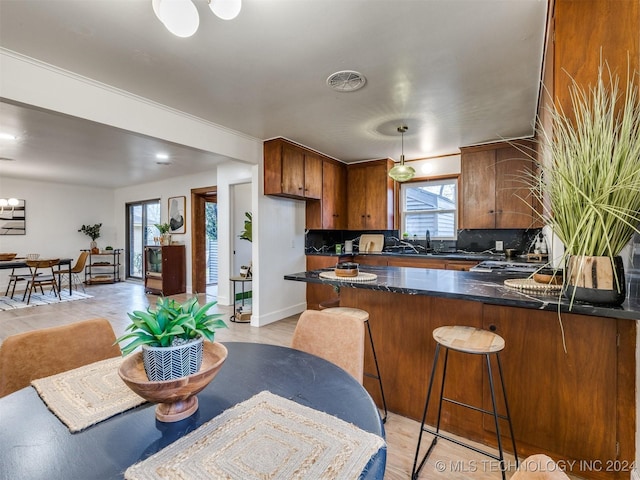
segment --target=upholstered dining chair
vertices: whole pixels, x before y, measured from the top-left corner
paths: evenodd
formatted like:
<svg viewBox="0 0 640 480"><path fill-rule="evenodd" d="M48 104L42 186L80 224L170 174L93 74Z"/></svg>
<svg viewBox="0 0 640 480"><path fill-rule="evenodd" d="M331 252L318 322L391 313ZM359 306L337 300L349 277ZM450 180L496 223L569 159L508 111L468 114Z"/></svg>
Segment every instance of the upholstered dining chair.
<svg viewBox="0 0 640 480"><path fill-rule="evenodd" d="M79 286L85 291L84 283L79 274L84 270L89 253L88 251L82 251L79 256L76 262L71 269L71 273L69 276L69 271L58 264L58 268L54 270L55 275L60 279L58 287L63 288L64 279L66 278L77 288Z"/></svg>
<svg viewBox="0 0 640 480"><path fill-rule="evenodd" d="M559 466L548 456L541 454L534 454L522 461L518 469L511 478L511 480L569 480L569 478Z"/></svg>
<svg viewBox="0 0 640 480"><path fill-rule="evenodd" d="M53 267L59 265L59 259L44 259L42 260L27 260L26 263L31 271L30 277L27 283L27 287L23 296L23 302L26 296L27 299L27 304L29 304L31 296L33 290L39 287L42 294L44 294L43 286L51 286L55 295L61 300L60 293L56 279L56 275L54 271ZM50 273L46 273L48 269Z"/></svg>
<svg viewBox="0 0 640 480"><path fill-rule="evenodd" d="M40 329L7 337L0 345L0 398L30 385L32 380L49 376L98 361L122 355L120 349L114 342L116 338L110 323L105 319L97 318L55 327Z"/></svg>
<svg viewBox="0 0 640 480"><path fill-rule="evenodd" d="M312 310L306 310L300 315L292 338L291 347L315 355L331 362L348 372L361 383L363 382L364 360L364 343L365 335L364 324L361 319L348 315Z"/></svg>

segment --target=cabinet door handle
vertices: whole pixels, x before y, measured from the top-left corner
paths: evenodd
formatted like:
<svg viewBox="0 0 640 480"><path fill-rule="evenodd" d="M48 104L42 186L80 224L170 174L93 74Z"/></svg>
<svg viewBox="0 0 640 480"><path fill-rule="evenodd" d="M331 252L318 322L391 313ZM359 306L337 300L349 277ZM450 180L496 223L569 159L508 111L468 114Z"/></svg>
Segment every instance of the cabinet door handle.
<svg viewBox="0 0 640 480"><path fill-rule="evenodd" d="M492 324L492 325L489 326L489 330L493 332L494 332L498 329L497 328L496 326Z"/></svg>

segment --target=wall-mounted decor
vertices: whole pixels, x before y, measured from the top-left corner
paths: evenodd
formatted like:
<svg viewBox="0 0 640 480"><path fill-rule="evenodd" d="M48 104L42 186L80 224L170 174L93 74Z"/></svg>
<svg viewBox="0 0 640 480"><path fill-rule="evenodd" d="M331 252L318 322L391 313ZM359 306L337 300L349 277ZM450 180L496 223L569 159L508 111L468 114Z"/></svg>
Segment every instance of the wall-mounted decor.
<svg viewBox="0 0 640 480"><path fill-rule="evenodd" d="M170 197L168 200L168 213L170 229L169 233L174 234L182 234L186 233L186 214L185 210L186 206L186 196L179 196L177 197Z"/></svg>
<svg viewBox="0 0 640 480"><path fill-rule="evenodd" d="M19 198L14 206L13 202L7 202L6 207L3 201L0 205L0 235L26 235L25 201Z"/></svg>

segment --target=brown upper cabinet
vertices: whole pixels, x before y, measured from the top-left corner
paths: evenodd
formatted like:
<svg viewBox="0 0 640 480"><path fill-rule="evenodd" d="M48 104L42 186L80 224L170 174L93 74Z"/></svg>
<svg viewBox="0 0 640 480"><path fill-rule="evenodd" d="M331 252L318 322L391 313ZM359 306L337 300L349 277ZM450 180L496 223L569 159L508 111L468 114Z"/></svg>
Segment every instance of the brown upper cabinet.
<svg viewBox="0 0 640 480"><path fill-rule="evenodd" d="M385 159L347 166L348 204L348 230L371 230L394 229L394 205L393 201L394 191L394 182L388 175L388 171L393 165L393 161L389 159Z"/></svg>
<svg viewBox="0 0 640 480"><path fill-rule="evenodd" d="M309 199L320 199L322 195L322 180L323 160L321 156L315 152L282 139L276 139L264 142L264 194L269 195L274 195L292 198Z"/></svg>
<svg viewBox="0 0 640 480"><path fill-rule="evenodd" d="M537 216L533 212L532 208L539 208L536 200L532 198L526 184L526 174L534 171L535 161L522 152L533 152L531 142L519 141L519 148L513 145L504 143L461 148L461 187L460 229L527 228L540 226Z"/></svg>
<svg viewBox="0 0 640 480"><path fill-rule="evenodd" d="M306 228L311 229L340 230L347 228L347 201L346 194L347 190L346 183L346 165L331 159L323 159L322 168L322 198L318 201L312 200L306 202Z"/></svg>

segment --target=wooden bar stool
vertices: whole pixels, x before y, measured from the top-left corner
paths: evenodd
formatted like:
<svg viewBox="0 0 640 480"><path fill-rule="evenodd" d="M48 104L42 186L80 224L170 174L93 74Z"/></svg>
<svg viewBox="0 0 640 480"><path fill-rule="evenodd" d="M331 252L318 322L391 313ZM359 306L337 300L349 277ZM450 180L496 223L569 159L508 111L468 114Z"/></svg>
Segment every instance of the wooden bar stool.
<svg viewBox="0 0 640 480"><path fill-rule="evenodd" d="M463 326L445 326L434 329L433 334L436 343L435 354L425 404L412 472L412 479L417 480L419 473L437 442L439 437L499 461L503 480L507 478L499 423L499 419L507 420L512 441L514 455L518 466L518 459L514 434L508 406L499 353L505 346L504 339L498 335L489 331L473 327ZM493 410L491 411L444 397L444 391L449 350L453 350L464 353L485 356ZM440 424L443 401L492 415L495 423L499 455L478 448L460 441L440 432ZM441 347L445 347L445 355L436 427L435 431L425 427L427 412ZM498 414L492 369L490 359L490 355L495 355L497 362L504 399L506 414L502 415ZM418 466L418 461L422 436L425 431L435 436Z"/></svg>
<svg viewBox="0 0 640 480"><path fill-rule="evenodd" d="M387 418L387 407L378 363L371 330L369 322L369 313L360 309L349 307L336 307L322 308L322 302L320 305L322 311L348 315L355 317L363 321L366 325L370 342L376 370L376 374L366 373L364 375L378 380L383 407L384 414L382 418L382 422L385 423Z"/></svg>

